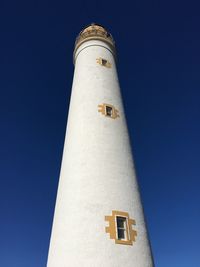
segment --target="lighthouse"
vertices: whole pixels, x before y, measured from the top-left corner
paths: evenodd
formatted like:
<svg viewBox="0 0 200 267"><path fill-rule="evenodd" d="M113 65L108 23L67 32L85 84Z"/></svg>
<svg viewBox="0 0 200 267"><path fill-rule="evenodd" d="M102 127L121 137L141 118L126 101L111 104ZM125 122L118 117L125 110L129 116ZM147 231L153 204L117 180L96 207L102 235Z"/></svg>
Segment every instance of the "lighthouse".
<svg viewBox="0 0 200 267"><path fill-rule="evenodd" d="M109 32L99 24L92 24L82 30L76 39L73 57L75 67L65 140L55 210L50 243L47 267L143 267L153 267L153 261L136 177L131 149L116 67L116 52L114 40Z"/></svg>

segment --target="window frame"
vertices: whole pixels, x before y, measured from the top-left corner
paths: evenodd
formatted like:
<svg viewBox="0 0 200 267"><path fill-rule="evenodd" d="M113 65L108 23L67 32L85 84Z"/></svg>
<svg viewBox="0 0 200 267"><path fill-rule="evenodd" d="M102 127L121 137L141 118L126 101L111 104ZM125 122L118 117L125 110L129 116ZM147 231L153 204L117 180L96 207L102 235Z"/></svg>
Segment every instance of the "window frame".
<svg viewBox="0 0 200 267"><path fill-rule="evenodd" d="M128 217L120 215L116 215L115 218L116 232L116 236L117 240L121 241L125 241L125 242L130 240L129 232L128 221ZM118 227L117 220L119 218L123 218L124 220L124 228L120 227ZM118 229L123 229L125 234L125 238L119 238L118 231Z"/></svg>
<svg viewBox="0 0 200 267"><path fill-rule="evenodd" d="M110 105L107 105L106 103L105 108L105 115L108 117L113 118L114 107ZM108 112L107 112L107 108L109 108L111 112L110 111L110 116Z"/></svg>
<svg viewBox="0 0 200 267"><path fill-rule="evenodd" d="M103 58L101 58L101 64L102 66L106 66L107 67L108 62L109 61Z"/></svg>

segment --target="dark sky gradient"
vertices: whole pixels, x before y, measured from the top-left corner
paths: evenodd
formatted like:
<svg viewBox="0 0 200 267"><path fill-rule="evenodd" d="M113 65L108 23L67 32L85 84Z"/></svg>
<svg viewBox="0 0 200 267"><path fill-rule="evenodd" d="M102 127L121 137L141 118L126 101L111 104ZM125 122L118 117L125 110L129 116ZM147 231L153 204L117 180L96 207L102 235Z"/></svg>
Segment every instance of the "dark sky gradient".
<svg viewBox="0 0 200 267"><path fill-rule="evenodd" d="M92 22L100 23L110 30L116 41L118 54L118 70L137 171L156 267L200 267L200 226L200 111L200 5L190 1L146 1L95 1L24 1L2 0L0 4L0 180L0 267L45 267L46 263L55 202L58 182L73 74L72 53L76 36L82 28Z"/></svg>

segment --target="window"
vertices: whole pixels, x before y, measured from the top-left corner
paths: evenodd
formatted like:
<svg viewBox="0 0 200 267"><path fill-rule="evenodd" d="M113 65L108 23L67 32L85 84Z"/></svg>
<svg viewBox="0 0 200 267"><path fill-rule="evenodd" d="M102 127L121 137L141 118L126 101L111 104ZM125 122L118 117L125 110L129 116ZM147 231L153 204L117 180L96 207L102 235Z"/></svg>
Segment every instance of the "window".
<svg viewBox="0 0 200 267"><path fill-rule="evenodd" d="M116 218L117 226L117 234L118 240L127 240L127 226L126 217L121 217L117 216Z"/></svg>
<svg viewBox="0 0 200 267"><path fill-rule="evenodd" d="M102 58L102 60L101 58L102 64L103 66L107 66L107 60Z"/></svg>
<svg viewBox="0 0 200 267"><path fill-rule="evenodd" d="M96 59L96 62L102 66L109 68L111 68L111 63L107 60L103 58L100 57Z"/></svg>
<svg viewBox="0 0 200 267"><path fill-rule="evenodd" d="M109 224L105 227L105 232L110 234L110 239L114 239L115 240L115 244L132 245L136 241L137 231L131 227L133 226L131 225L136 225L136 221L135 220L130 218L128 213L123 211L112 210L112 215L108 216L105 216L105 222L106 220Z"/></svg>
<svg viewBox="0 0 200 267"><path fill-rule="evenodd" d="M106 116L112 117L113 113L113 108L110 106L105 106L106 110Z"/></svg>
<svg viewBox="0 0 200 267"><path fill-rule="evenodd" d="M119 112L112 104L108 104L104 103L99 105L98 106L98 112L100 112L105 116L109 118L115 119L119 117Z"/></svg>

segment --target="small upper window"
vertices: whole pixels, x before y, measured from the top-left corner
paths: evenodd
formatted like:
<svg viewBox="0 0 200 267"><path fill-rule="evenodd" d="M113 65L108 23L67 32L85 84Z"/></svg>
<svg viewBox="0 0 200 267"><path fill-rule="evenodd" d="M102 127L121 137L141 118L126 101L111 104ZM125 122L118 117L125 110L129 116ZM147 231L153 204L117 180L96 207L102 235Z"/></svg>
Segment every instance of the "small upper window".
<svg viewBox="0 0 200 267"><path fill-rule="evenodd" d="M113 106L114 105L104 103L100 105L98 105L99 110L97 111L100 112L105 116L110 118L115 119L120 116L119 115L118 113L120 112Z"/></svg>
<svg viewBox="0 0 200 267"><path fill-rule="evenodd" d="M102 60L102 64L103 66L107 66L107 62L109 62L105 59L100 59Z"/></svg>
<svg viewBox="0 0 200 267"><path fill-rule="evenodd" d="M113 113L113 108L110 106L106 106L106 116L112 117Z"/></svg>
<svg viewBox="0 0 200 267"><path fill-rule="evenodd" d="M101 65L102 66L109 68L111 68L111 63L106 59L99 57L101 58L98 58L96 59L97 63Z"/></svg>
<svg viewBox="0 0 200 267"><path fill-rule="evenodd" d="M117 236L119 240L126 240L128 239L127 234L127 226L126 217L122 217L118 216L116 217L117 227Z"/></svg>

